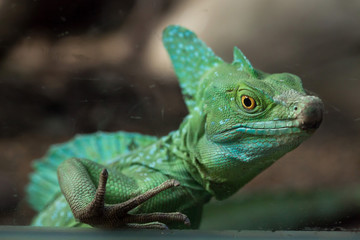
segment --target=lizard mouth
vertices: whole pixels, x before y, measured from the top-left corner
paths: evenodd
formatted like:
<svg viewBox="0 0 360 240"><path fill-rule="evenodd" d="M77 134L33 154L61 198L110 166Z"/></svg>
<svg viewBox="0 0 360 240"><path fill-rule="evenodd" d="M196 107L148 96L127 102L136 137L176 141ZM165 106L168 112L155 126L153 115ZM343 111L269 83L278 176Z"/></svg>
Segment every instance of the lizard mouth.
<svg viewBox="0 0 360 240"><path fill-rule="evenodd" d="M308 136L314 132L320 125L322 121L323 111L323 105L320 99L316 98L316 99L305 104L301 109L298 114L296 114L295 118L282 120L277 120L257 122L247 123L240 123L232 127L233 128L226 129L212 136L211 139L216 142L226 142L240 137L244 135L265 136L299 135ZM294 109L295 111L298 109Z"/></svg>
<svg viewBox="0 0 360 240"><path fill-rule="evenodd" d="M211 139L215 142L225 142L230 141L242 135L267 136L276 136L296 134L311 134L316 129L314 128L308 129L304 129L304 124L302 120L296 119L291 119L289 120L281 120L262 122L257 122L245 124L239 124L229 129L220 132L212 136Z"/></svg>

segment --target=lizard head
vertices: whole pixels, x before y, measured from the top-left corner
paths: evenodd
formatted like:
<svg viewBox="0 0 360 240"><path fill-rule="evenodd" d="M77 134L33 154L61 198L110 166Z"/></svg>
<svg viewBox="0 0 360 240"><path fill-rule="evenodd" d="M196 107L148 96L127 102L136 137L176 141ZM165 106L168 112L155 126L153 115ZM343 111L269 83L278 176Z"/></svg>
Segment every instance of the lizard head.
<svg viewBox="0 0 360 240"><path fill-rule="evenodd" d="M317 129L322 121L323 105L321 100L317 97L307 93L304 89L301 81L299 77L295 75L287 73L273 74L267 74L256 70L248 71L234 60L234 64L224 64L212 70L204 79L203 83L206 87L202 95L204 112L206 116L205 133L208 139L216 143L221 144L247 142L252 143L263 142L263 149L279 152L276 146L281 146L282 149L288 149L285 145L292 148L297 146ZM242 161L249 161L253 159L255 152L251 156L243 157Z"/></svg>
<svg viewBox="0 0 360 240"><path fill-rule="evenodd" d="M200 83L202 89L196 97L196 101L203 114L204 133L197 146L198 159L202 159L200 170L208 180L207 189L220 199L228 196L223 190L229 188L227 192L231 194L282 156L297 147L317 129L322 121L323 109L322 101L316 96L307 93L299 77L289 73L269 74L247 68L234 60L233 64L224 63L214 68L206 74Z"/></svg>
<svg viewBox="0 0 360 240"><path fill-rule="evenodd" d="M322 120L323 108L322 102L318 97L308 93L303 87L299 77L288 73L270 74L254 69L248 60L239 49L234 48L234 62L226 63L218 57L192 32L179 26L171 26L165 30L163 39L172 61L181 86L185 101L190 113L181 126L185 149L190 151L190 170L195 179L202 183L205 188L220 200L230 195L282 156L295 148L312 134L319 126Z"/></svg>

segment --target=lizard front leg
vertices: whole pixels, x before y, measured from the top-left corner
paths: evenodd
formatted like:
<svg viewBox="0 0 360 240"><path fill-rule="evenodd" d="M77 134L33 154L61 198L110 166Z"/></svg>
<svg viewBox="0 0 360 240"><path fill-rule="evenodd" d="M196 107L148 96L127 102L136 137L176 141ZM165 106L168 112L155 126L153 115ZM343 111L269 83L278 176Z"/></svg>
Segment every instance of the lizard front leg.
<svg viewBox="0 0 360 240"><path fill-rule="evenodd" d="M178 212L168 213L163 213L159 212L139 214L129 214L128 212L161 192L173 187L179 186L179 182L175 180L168 180L156 187L144 193L123 202L115 204L105 204L105 199L106 187L108 179L108 171L102 166L89 160L77 159L70 159L59 167L58 172L59 181L61 189L70 206L75 218L82 222L95 227L110 228L119 228L123 227L136 228L151 228L166 229L168 223L182 223L186 225L191 225L187 216ZM90 176L100 170L101 168L99 183L96 188ZM121 174L116 177L128 184L134 188L134 183L124 175Z"/></svg>

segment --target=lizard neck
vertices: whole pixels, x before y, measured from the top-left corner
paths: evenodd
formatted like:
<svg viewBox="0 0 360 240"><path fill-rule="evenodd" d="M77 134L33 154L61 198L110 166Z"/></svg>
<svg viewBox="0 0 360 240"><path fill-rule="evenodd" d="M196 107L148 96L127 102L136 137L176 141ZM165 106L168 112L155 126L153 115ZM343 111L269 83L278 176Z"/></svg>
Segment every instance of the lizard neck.
<svg viewBox="0 0 360 240"><path fill-rule="evenodd" d="M202 185L204 189L219 200L227 198L233 194L252 179L286 153L297 147L301 143L290 145L286 143L291 139L271 137L267 138L247 137L240 138L231 142L218 144L209 139L201 128L197 128L191 125L191 116L183 122L179 130L179 136L177 145L182 153L182 158L185 164L186 169L197 182Z"/></svg>

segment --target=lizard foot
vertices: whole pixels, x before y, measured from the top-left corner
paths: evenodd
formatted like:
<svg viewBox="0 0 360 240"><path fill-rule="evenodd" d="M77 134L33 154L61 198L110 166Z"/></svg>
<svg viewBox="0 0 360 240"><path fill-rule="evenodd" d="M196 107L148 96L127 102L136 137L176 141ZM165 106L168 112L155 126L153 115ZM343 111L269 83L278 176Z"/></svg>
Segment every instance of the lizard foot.
<svg viewBox="0 0 360 240"><path fill-rule="evenodd" d="M122 228L153 229L167 229L167 223L179 223L190 227L190 221L187 216L179 212L164 213L160 212L137 214L129 214L128 212L164 190L181 185L178 181L171 179L164 182L158 186L140 195L121 203L109 205L105 205L105 200L106 185L108 177L108 173L106 169L103 169L100 175L98 187L96 191L95 197L91 203L82 210L72 209L75 217L77 219L81 222L88 224L94 227L109 228Z"/></svg>

